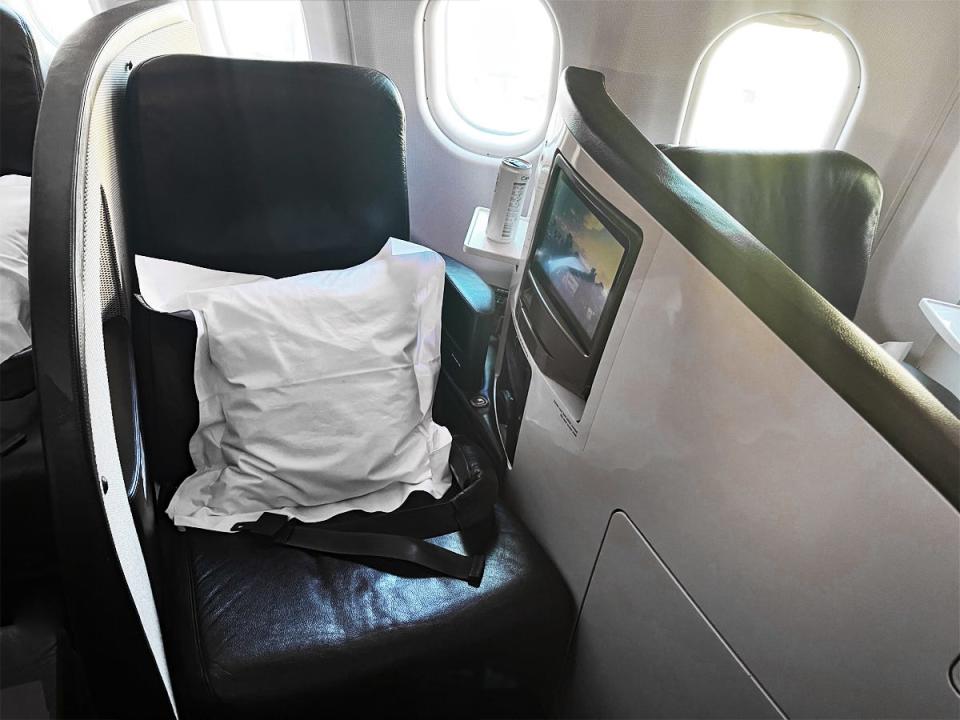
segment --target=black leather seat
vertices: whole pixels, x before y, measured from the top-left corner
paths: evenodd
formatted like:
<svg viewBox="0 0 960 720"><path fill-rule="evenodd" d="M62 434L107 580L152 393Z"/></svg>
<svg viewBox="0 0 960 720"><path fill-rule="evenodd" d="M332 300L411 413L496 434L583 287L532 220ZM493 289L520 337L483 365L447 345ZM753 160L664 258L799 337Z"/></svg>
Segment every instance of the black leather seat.
<svg viewBox="0 0 960 720"><path fill-rule="evenodd" d="M24 22L16 13L4 6L0 6L0 84L4 101L0 107L0 174L31 175L33 147L43 86L43 80L36 48L32 35Z"/></svg>
<svg viewBox="0 0 960 720"><path fill-rule="evenodd" d="M488 548L486 571L479 587L383 561L362 563L272 544L254 536L175 530L161 511L176 485L192 471L186 443L196 426L197 411L192 379L193 323L147 311L134 300L132 321L147 476L158 486L156 586L161 586L164 637L181 714L195 717L284 716L328 714L522 714L544 710L531 704L555 676L572 628L573 604L563 580L535 540L505 508L498 506L494 525L436 539L453 550ZM403 111L395 86L379 72L349 66L233 60L194 56L167 56L147 61L132 72L125 99L125 163L130 256L136 253L227 270L283 276L356 264L374 255L388 237L409 237ZM488 472L495 472L478 447L463 439L465 451Z"/></svg>
<svg viewBox="0 0 960 720"><path fill-rule="evenodd" d="M882 201L882 187L876 172L856 157L841 151L783 152L750 152L679 146L661 146L661 150L680 169L796 273L848 318L853 318L863 288Z"/></svg>
<svg viewBox="0 0 960 720"><path fill-rule="evenodd" d="M3 596L3 616L7 618L17 605L19 597L36 579L52 572L55 561L49 493L42 447L37 396L34 386L34 369L31 349L27 348L6 359L0 366L0 477L0 544L2 548ZM43 82L34 40L21 17L0 5L0 175L14 174L28 176L32 175L32 155Z"/></svg>
<svg viewBox="0 0 960 720"><path fill-rule="evenodd" d="M659 146L666 156L795 272L847 317L853 319L862 292L882 201L882 188L875 170L851 155L841 151L792 152L787 153L730 151L688 146ZM960 400L947 389L912 365L900 364L952 413L960 418Z"/></svg>
<svg viewBox="0 0 960 720"><path fill-rule="evenodd" d="M166 580L178 589L170 620L176 619L173 655L174 678L193 715L227 717L242 715L273 717L317 713L320 708L338 713L409 715L419 703L470 716L496 712L495 703L522 703L507 707L510 716L531 712L530 698L518 689L545 686L567 644L568 602L548 558L517 520L502 508L497 511L495 540L485 543L449 534L437 542L456 551L489 549L483 583L476 589L461 581L341 559L274 545L252 536L233 536L190 530L176 537L175 570ZM491 677L500 688L492 692Z"/></svg>
<svg viewBox="0 0 960 720"><path fill-rule="evenodd" d="M32 351L29 347L0 363L0 563L0 688L0 711L9 716L38 716L42 713L58 714L65 695L76 696L66 680L76 669L67 663L70 653L64 630L64 609L58 579L50 494L44 459ZM0 175L32 176L32 157L43 83L37 51L31 33L21 17L0 4ZM41 692L30 695L22 689L39 687ZM20 691L10 691L12 686L21 686Z"/></svg>
<svg viewBox="0 0 960 720"><path fill-rule="evenodd" d="M43 84L38 54L32 35L22 18L7 7L0 5L0 90L2 97L0 104L0 175L15 175L30 176L32 172L32 157ZM34 389L32 351L28 348L4 360L0 367L0 401L24 396Z"/></svg>

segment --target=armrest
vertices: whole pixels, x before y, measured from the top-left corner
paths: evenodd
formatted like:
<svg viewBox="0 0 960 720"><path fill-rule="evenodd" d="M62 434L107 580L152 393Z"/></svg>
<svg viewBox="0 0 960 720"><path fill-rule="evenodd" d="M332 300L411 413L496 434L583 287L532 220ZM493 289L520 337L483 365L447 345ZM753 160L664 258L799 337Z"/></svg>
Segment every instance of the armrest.
<svg viewBox="0 0 960 720"><path fill-rule="evenodd" d="M485 360L496 320L496 304L494 291L475 271L457 260L444 255L446 273L442 317L441 367L464 393L469 395L479 390L483 384Z"/></svg>
<svg viewBox="0 0 960 720"><path fill-rule="evenodd" d="M9 357L0 364L0 400L9 400L22 397L34 390L35 386L32 347L29 347Z"/></svg>

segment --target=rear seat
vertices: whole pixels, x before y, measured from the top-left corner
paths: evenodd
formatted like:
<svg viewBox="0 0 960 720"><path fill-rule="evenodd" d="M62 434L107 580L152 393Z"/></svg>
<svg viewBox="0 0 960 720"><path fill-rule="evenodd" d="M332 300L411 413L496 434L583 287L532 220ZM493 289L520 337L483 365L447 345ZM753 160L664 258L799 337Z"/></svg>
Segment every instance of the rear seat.
<svg viewBox="0 0 960 720"><path fill-rule="evenodd" d="M69 693L67 678L74 674L64 628L63 605L59 583L49 489L44 460L32 351L20 319L29 317L20 256L27 250L20 230L5 239L1 261L13 263L0 274L0 282L6 283L0 304L3 317L4 356L0 368L0 577L0 705L7 716L35 716L46 711L55 716L63 711L61 701ZM28 225L29 205L24 202L29 191L34 142L43 84L36 48L27 25L17 14L0 4L0 175L11 182L0 182L0 192L12 191L18 194L3 205L5 213L18 212L22 217L4 216L4 230Z"/></svg>

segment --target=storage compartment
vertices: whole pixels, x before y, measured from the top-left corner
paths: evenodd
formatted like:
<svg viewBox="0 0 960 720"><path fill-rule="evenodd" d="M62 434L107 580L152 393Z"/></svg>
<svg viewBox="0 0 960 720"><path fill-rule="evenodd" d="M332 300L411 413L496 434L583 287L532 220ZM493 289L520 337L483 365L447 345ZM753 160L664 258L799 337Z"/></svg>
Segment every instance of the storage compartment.
<svg viewBox="0 0 960 720"><path fill-rule="evenodd" d="M495 406L497 423L504 448L508 459L512 463L516 449L531 378L531 369L519 341L514 324L510 322L503 341L505 345L501 371L496 381Z"/></svg>
<svg viewBox="0 0 960 720"><path fill-rule="evenodd" d="M575 637L572 678L564 713L572 717L695 718L772 718L781 716L736 656L669 571L627 516L618 510L611 517L585 599Z"/></svg>

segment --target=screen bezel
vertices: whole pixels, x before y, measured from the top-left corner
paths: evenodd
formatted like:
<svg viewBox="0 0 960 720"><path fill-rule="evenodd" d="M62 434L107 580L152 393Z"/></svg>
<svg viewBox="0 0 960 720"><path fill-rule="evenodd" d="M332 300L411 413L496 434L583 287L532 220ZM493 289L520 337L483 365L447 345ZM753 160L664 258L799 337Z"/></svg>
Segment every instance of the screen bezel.
<svg viewBox="0 0 960 720"><path fill-rule="evenodd" d="M555 156L537 219L536 232L528 254L527 273L534 282L539 295L545 300L550 312L562 322L564 331L578 344L580 350L587 356L591 355L593 350L604 343L608 333L611 316L619 306L625 286L625 274L631 269L642 238L642 231L610 203L597 193L579 176L562 155L558 152ZM608 232L624 249L604 307L592 336L586 330L564 300L558 294L536 258L536 252L543 244L556 189L562 175L575 195L596 217Z"/></svg>

